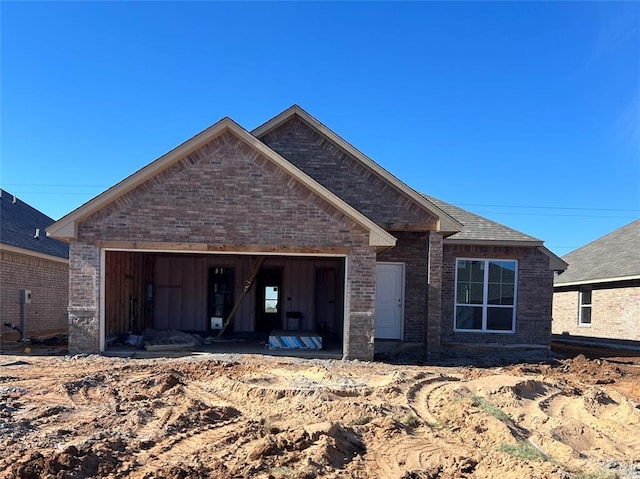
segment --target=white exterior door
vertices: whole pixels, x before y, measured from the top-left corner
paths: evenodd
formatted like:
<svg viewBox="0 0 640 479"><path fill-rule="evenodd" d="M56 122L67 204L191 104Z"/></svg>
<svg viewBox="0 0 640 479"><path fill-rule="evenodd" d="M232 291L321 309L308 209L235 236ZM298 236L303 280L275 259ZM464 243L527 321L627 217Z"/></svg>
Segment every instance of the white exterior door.
<svg viewBox="0 0 640 479"><path fill-rule="evenodd" d="M377 263L376 268L376 311L375 338L380 339L402 339L402 334L404 303L404 264L400 263Z"/></svg>

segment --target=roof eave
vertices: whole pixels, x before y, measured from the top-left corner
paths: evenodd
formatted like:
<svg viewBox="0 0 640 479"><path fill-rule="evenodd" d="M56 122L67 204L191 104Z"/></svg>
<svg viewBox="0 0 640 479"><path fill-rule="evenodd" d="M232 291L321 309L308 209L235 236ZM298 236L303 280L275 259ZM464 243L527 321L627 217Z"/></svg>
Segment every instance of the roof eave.
<svg viewBox="0 0 640 479"><path fill-rule="evenodd" d="M640 279L640 274L636 274L638 275L633 275L618 277L603 278L580 280L564 282L554 282L554 287L576 286L581 285L591 284L608 283L624 281L635 280Z"/></svg>
<svg viewBox="0 0 640 479"><path fill-rule="evenodd" d="M443 242L446 244L479 245L482 246L500 246L523 247L542 247L542 241L532 240L529 241L525 240L506 240L470 239L466 239L444 238Z"/></svg>
<svg viewBox="0 0 640 479"><path fill-rule="evenodd" d="M51 261L67 264L69 263L69 259L61 256L57 256L28 249L0 243L0 251L5 251L39 258Z"/></svg>
<svg viewBox="0 0 640 479"><path fill-rule="evenodd" d="M543 253L549 257L550 263L550 270L555 271L561 272L566 270L569 264L550 250L544 246L539 246L538 249Z"/></svg>

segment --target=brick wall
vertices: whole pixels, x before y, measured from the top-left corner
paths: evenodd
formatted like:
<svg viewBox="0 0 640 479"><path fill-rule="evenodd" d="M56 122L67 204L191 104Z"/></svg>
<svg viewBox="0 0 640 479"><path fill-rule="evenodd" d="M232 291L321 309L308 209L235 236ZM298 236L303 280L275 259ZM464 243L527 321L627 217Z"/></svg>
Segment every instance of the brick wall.
<svg viewBox="0 0 640 479"><path fill-rule="evenodd" d="M441 233L433 232L429 232L428 241L428 260L429 266L428 287L427 306L428 310L427 315L427 328L425 338L425 352L427 357L436 357L440 354L442 333L445 327L442 320L443 314L442 314L444 287L443 283L444 273L444 261L443 238Z"/></svg>
<svg viewBox="0 0 640 479"><path fill-rule="evenodd" d="M400 262L405 264L404 341L424 341L426 314L426 304L428 273L427 268L427 237L425 233L393 232L398 240L395 247L378 256L378 261L385 262Z"/></svg>
<svg viewBox="0 0 640 479"><path fill-rule="evenodd" d="M74 326L70 343L79 350L97 351L100 267L98 241L184 242L212 245L243 245L313 247L320 253L334 247L347 248L349 265L348 293L349 314L352 327L345 350L349 357L371 359L373 354L369 339L364 332L374 319L374 303L371 299L375 285L375 253L368 245L367 231L313 193L302 184L230 133L225 133L78 224L78 239L71 247L70 320Z"/></svg>
<svg viewBox="0 0 640 479"><path fill-rule="evenodd" d="M548 347L550 342L553 292L553 273L549 268L549 258L534 247L501 247L445 244L443 261L442 326L442 343L496 344L511 345L524 344ZM456 258L501 259L518 259L518 279L516 321L516 333L490 333L454 332L454 302Z"/></svg>
<svg viewBox="0 0 640 479"><path fill-rule="evenodd" d="M100 295L100 250L94 245L75 242L70 244L69 285L69 304L68 308L69 322L69 351L73 354L85 352L99 352L99 317Z"/></svg>
<svg viewBox="0 0 640 479"><path fill-rule="evenodd" d="M610 339L626 341L640 341L640 280L593 285L592 296L592 317L590 325L578 325L579 287L556 288L553 300L553 316L552 331L554 335L573 336L603 339Z"/></svg>
<svg viewBox="0 0 640 479"><path fill-rule="evenodd" d="M374 251L369 248L361 247L352 251L349 255L347 261L348 274L347 281L347 293L346 304L348 327L346 332L344 355L346 359L355 358L372 360L374 355L375 299L376 256Z"/></svg>
<svg viewBox="0 0 640 479"><path fill-rule="evenodd" d="M263 142L286 158L303 171L378 224L393 223L423 223L435 221L434 217L415 204L413 200L402 194L385 181L381 179L357 160L349 155L329 140L322 136L295 115L288 121L261 138Z"/></svg>
<svg viewBox="0 0 640 479"><path fill-rule="evenodd" d="M230 133L225 133L80 223L78 230L78 239L91 244L98 240L180 242L214 244L350 247L369 243L366 231L339 211L314 194L306 187Z"/></svg>
<svg viewBox="0 0 640 479"><path fill-rule="evenodd" d="M26 289L32 291L32 299L31 304L26 305L27 337L44 337L67 332L68 263L55 261L16 252L0 251L0 332L3 340L10 340L19 339L19 334L3 325L7 321L21 328L21 318L20 289Z"/></svg>

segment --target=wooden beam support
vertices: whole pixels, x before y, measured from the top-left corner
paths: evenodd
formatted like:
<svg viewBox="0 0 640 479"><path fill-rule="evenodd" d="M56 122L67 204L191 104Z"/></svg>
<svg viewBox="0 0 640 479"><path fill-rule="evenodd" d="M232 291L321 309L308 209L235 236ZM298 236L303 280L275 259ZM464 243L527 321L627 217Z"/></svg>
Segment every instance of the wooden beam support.
<svg viewBox="0 0 640 479"><path fill-rule="evenodd" d="M101 240L96 242L96 246L100 248L126 250L130 251L141 250L170 252L175 251L179 252L210 253L237 253L270 254L292 255L296 254L315 255L339 255L341 256L349 254L349 248L345 247L324 247L320 246L314 247L275 245L236 245L193 243L165 242L115 241L105 241Z"/></svg>
<svg viewBox="0 0 640 479"><path fill-rule="evenodd" d="M217 336L219 339L223 335L227 328L231 323L237 311L250 291L262 266L266 260L266 256L259 256L257 262L252 268L249 276L245 282L242 292L237 300L228 316L225 320L222 327Z"/></svg>

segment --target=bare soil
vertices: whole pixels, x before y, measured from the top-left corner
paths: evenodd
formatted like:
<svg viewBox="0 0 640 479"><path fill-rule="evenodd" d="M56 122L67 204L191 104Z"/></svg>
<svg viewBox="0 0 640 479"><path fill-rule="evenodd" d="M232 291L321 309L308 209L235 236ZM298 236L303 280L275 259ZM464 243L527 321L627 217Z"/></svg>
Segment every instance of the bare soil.
<svg viewBox="0 0 640 479"><path fill-rule="evenodd" d="M96 356L37 356L33 351L0 355L0 478L276 478L535 478L640 478L640 354L606 351L584 356L584 352L562 347L553 358L535 361L504 361L494 366L470 366L459 359L434 365L402 364L402 357L393 362L366 362L226 354L197 354L179 358L127 359Z"/></svg>

